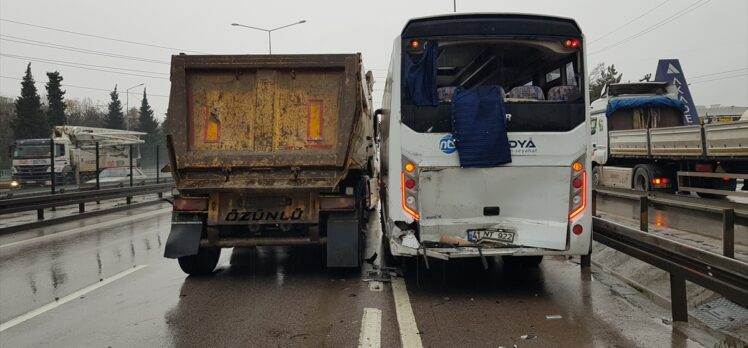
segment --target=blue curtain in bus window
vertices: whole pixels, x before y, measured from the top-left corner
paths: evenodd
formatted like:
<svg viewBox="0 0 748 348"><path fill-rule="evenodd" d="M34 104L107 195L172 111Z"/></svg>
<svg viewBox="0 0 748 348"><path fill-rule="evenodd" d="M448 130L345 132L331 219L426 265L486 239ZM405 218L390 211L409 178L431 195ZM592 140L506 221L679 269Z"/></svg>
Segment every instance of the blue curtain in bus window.
<svg viewBox="0 0 748 348"><path fill-rule="evenodd" d="M437 51L438 45L437 41L426 41L425 51L419 62L413 63L409 55L407 55L406 64L406 82L407 90L412 101L417 106L438 106L439 102L436 83L437 71Z"/></svg>
<svg viewBox="0 0 748 348"><path fill-rule="evenodd" d="M459 158L461 167L468 168L472 167L477 168L493 167L511 162L511 157L507 134L506 115L500 86L482 86L471 89L458 88L455 92L452 101L453 135Z"/></svg>

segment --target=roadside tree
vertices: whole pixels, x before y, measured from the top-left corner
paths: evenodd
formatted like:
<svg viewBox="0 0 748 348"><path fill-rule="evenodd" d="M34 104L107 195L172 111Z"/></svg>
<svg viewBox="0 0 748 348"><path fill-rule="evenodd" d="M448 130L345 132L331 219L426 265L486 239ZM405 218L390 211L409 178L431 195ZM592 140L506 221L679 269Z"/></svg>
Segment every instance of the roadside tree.
<svg viewBox="0 0 748 348"><path fill-rule="evenodd" d="M41 99L37 91L34 79L32 75L29 63L21 83L21 95L15 100L15 117L13 118L12 127L16 139L43 138L50 136L50 128L42 109Z"/></svg>
<svg viewBox="0 0 748 348"><path fill-rule="evenodd" d="M604 86L620 82L622 78L622 74L617 72L614 65L607 66L604 62L597 64L590 74L589 79L590 82L589 91L590 102L599 98Z"/></svg>
<svg viewBox="0 0 748 348"><path fill-rule="evenodd" d="M137 130L141 132L148 133L143 137L146 145L158 145L160 141L159 122L155 119L153 111L148 102L147 97L146 90L144 89L140 108L138 112L138 119Z"/></svg>
<svg viewBox="0 0 748 348"><path fill-rule="evenodd" d="M104 127L112 129L125 129L125 121L123 112L122 108L122 104L119 98L116 84L114 90L110 94L111 99L108 105L108 111L104 119Z"/></svg>
<svg viewBox="0 0 748 348"><path fill-rule="evenodd" d="M49 80L46 86L48 105L47 111L46 111L48 123L50 127L66 124L66 105L64 100L64 96L66 92L61 89L61 83L63 79L59 72L55 71L56 72L48 72L47 75Z"/></svg>

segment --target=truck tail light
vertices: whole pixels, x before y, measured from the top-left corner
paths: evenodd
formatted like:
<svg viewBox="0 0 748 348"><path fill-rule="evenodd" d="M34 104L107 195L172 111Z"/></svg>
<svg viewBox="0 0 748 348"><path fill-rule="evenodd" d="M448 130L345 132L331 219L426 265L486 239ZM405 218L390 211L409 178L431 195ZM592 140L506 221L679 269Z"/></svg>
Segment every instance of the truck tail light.
<svg viewBox="0 0 748 348"><path fill-rule="evenodd" d="M669 188L672 186L668 183L670 182L668 178L664 178L656 177L652 179L652 187L655 188Z"/></svg>
<svg viewBox="0 0 748 348"><path fill-rule="evenodd" d="M569 216L569 220L572 220L585 210L587 203L587 174L583 164L584 160L584 156L571 165L570 205Z"/></svg>
<svg viewBox="0 0 748 348"><path fill-rule="evenodd" d="M325 211L355 210L356 204L356 200L354 196L319 196L320 211Z"/></svg>
<svg viewBox="0 0 748 348"><path fill-rule="evenodd" d="M187 211L202 212L208 210L208 197L180 197L174 199L173 208L174 211Z"/></svg>
<svg viewBox="0 0 748 348"><path fill-rule="evenodd" d="M417 192L418 186L416 174L417 174L417 168L414 163L406 158L402 158L401 185L401 198L403 210L415 220L420 220L420 215L418 211L417 198Z"/></svg>

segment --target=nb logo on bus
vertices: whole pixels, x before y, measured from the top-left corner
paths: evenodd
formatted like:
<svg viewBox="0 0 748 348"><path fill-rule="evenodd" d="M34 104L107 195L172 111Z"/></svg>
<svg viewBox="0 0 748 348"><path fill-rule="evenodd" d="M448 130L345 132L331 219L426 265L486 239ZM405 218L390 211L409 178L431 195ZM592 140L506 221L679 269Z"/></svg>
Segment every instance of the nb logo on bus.
<svg viewBox="0 0 748 348"><path fill-rule="evenodd" d="M453 136L451 134L447 134L449 135L446 135L442 138L441 139L439 143L439 149L446 154L450 154L455 152L456 148Z"/></svg>

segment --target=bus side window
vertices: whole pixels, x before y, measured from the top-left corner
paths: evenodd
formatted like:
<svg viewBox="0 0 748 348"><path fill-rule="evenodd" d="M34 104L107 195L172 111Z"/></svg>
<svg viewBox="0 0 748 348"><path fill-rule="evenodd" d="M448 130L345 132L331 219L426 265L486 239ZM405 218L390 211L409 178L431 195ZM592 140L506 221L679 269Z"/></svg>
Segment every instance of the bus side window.
<svg viewBox="0 0 748 348"><path fill-rule="evenodd" d="M553 70L547 73L546 72L545 79L546 83L548 83L552 82L561 77L561 73L560 68L557 68Z"/></svg>

